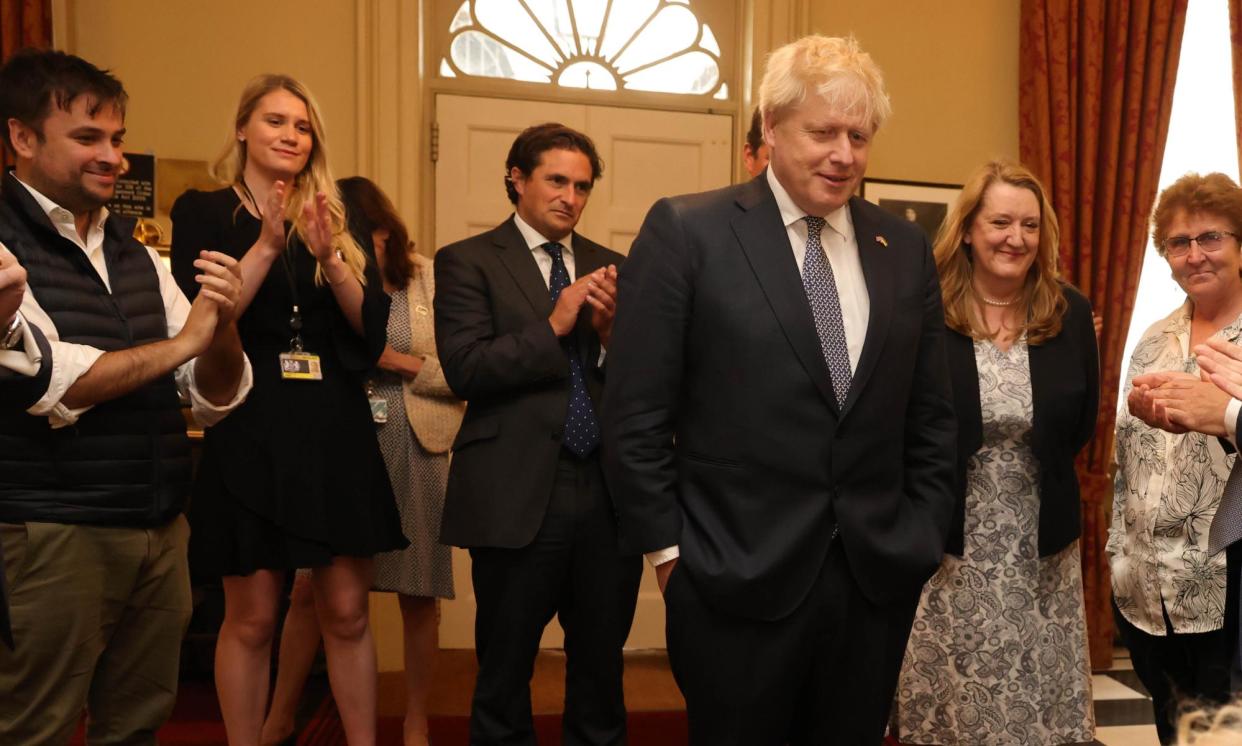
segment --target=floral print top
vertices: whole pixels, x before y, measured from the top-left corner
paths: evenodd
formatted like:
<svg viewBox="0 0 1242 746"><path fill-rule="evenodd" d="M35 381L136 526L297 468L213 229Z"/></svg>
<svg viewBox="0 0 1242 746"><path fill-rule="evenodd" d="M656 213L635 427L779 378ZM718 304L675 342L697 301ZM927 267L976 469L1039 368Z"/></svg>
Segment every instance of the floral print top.
<svg viewBox="0 0 1242 746"><path fill-rule="evenodd" d="M1209 555L1207 549L1209 528L1234 460L1216 438L1199 433L1173 434L1150 427L1129 413L1123 399L1117 418L1115 445L1116 471L1111 525L1106 550L1111 556L1112 588L1117 607L1131 624L1150 635L1167 635L1161 604L1176 633L1203 633L1222 628L1226 582L1226 554ZM1197 360L1188 353L1193 305L1189 299L1169 316L1149 327L1135 347L1123 389L1127 396L1136 375L1171 370L1199 374ZM1215 335L1236 343L1242 324L1242 315Z"/></svg>

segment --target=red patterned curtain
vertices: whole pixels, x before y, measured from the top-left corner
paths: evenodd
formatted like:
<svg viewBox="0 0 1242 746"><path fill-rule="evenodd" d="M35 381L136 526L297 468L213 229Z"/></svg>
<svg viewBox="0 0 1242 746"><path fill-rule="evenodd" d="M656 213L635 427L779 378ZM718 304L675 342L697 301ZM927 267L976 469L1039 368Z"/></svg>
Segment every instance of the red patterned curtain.
<svg viewBox="0 0 1242 746"><path fill-rule="evenodd" d="M52 36L52 18L50 0L0 0L0 64L18 50L27 47L50 47ZM6 148L0 146L0 172L9 165L9 157Z"/></svg>
<svg viewBox="0 0 1242 746"><path fill-rule="evenodd" d="M1061 225L1061 265L1067 280L1082 289L1105 322L1101 338L1101 409L1096 434L1079 462L1083 525L1081 546L1089 639L1093 667L1109 666L1113 644L1110 577L1104 549L1111 513L1114 410L1123 363L1122 355L1135 299L1167 133L1188 0L1022 0L1020 39L1020 153L1023 161L1048 185Z"/></svg>

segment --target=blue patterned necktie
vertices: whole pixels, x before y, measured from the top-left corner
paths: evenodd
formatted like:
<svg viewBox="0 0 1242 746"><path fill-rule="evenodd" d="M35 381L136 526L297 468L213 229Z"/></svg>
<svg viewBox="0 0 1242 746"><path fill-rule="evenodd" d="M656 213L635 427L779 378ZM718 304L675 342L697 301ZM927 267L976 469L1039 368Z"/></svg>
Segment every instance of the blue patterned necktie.
<svg viewBox="0 0 1242 746"><path fill-rule="evenodd" d="M585 375L577 347L575 333L571 332L560 340L569 360L570 378L570 394L568 410L565 420L563 442L566 448L580 458L587 457L600 443L600 429L585 382ZM550 294L554 305L562 291L571 284L563 256L563 248L559 243L549 242L541 247L551 256L552 262L549 283Z"/></svg>
<svg viewBox="0 0 1242 746"><path fill-rule="evenodd" d="M825 255L821 242L821 233L826 223L823 217L807 216L808 236L802 272L802 281L812 312L823 355L830 374L838 406L843 408L852 378L852 373L839 296L833 271Z"/></svg>

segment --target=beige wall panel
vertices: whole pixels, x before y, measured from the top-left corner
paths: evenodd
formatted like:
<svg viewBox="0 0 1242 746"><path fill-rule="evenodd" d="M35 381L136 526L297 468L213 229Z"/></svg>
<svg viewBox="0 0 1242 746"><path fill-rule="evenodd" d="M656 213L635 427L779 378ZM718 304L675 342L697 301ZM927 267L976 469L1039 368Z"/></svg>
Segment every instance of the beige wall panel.
<svg viewBox="0 0 1242 746"><path fill-rule="evenodd" d="M256 74L283 71L308 84L323 110L328 132L331 166L338 177L357 172L357 12L354 0L309 3L292 0L216 0L207 3L194 0L68 0L66 40L71 51L112 70L123 80L131 98L127 118L127 148L154 152L158 157L202 160L213 159L221 149L243 84Z"/></svg>
<svg viewBox="0 0 1242 746"><path fill-rule="evenodd" d="M605 164L605 177L596 185L592 198L592 207L584 215L580 229L584 234L606 243L614 250L626 255L652 204L661 197L702 191L727 185L730 179L733 119L727 115L641 110L613 107L592 107L588 110L586 130L595 140Z"/></svg>
<svg viewBox="0 0 1242 746"><path fill-rule="evenodd" d="M546 121L555 121L583 130L585 119L585 107L515 99L487 99L464 96L442 95L437 97L436 116L440 133L440 157L435 170L436 201L435 232L436 247L440 247L492 228L509 216L514 210L507 197L503 181L508 152L515 138L525 127Z"/></svg>
<svg viewBox="0 0 1242 746"><path fill-rule="evenodd" d="M813 2L810 9L812 31L832 35L854 34L884 71L895 113L876 138L867 173L871 177L961 183L975 166L994 156L1018 157L1018 54L1019 0L946 0L942 2L913 2L909 0L873 0L869 2Z"/></svg>
<svg viewBox="0 0 1242 746"><path fill-rule="evenodd" d="M505 162L509 149L523 126L516 124L511 125L503 124L492 127L472 126L466 132L465 169L468 188L466 198L472 200L488 200L502 203L501 211L508 212L511 208L505 196L503 179ZM493 228L498 220L487 224L487 229ZM452 164L444 164L449 168L453 168Z"/></svg>
<svg viewBox="0 0 1242 746"><path fill-rule="evenodd" d="M698 143L684 144L619 136L613 143L610 175L616 182L610 207L643 210L650 207L650 183L656 174L662 190L670 194L682 194L697 191L703 155Z"/></svg>

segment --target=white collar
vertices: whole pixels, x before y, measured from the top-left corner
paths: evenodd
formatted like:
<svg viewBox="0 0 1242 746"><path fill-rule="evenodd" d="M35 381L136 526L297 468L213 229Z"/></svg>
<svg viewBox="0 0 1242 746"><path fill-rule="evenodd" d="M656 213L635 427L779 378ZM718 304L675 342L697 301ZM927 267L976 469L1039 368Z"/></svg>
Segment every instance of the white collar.
<svg viewBox="0 0 1242 746"><path fill-rule="evenodd" d="M523 220L516 211L514 215L515 224L526 242L529 249L533 252L540 248L551 241L545 237ZM573 254L572 243L572 232L562 240L555 243L560 243L566 253Z"/></svg>
<svg viewBox="0 0 1242 746"><path fill-rule="evenodd" d="M75 217L70 211L62 207L25 182L13 175L16 181L27 189L49 220L55 226L64 226L72 229L75 234L77 230ZM95 231L101 231L109 214L106 206L101 206L97 211L93 222L88 229L88 234Z"/></svg>
<svg viewBox="0 0 1242 746"><path fill-rule="evenodd" d="M804 220L808 214L797 206L776 177L770 165L766 170L766 178L775 198L782 218L783 224L787 227ZM853 228L848 203L823 217L827 224L848 240L853 237Z"/></svg>

